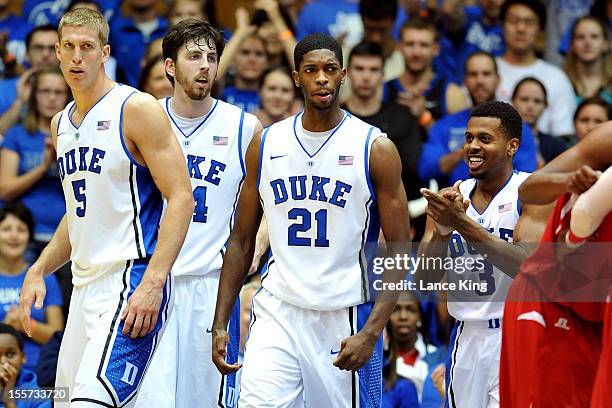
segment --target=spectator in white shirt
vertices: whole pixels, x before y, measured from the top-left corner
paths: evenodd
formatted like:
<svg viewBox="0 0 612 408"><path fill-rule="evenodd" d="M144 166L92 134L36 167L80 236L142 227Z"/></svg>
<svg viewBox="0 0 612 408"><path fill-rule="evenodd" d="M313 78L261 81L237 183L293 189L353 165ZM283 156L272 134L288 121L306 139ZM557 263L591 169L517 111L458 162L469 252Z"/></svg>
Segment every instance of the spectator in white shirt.
<svg viewBox="0 0 612 408"><path fill-rule="evenodd" d="M543 30L546 17L546 11L543 5L537 1L519 0L509 0L504 3L501 13L502 24L506 46L506 51L502 56L497 58L499 73L501 81L497 91L498 100L509 102L516 84L523 78L529 76L535 77L545 85L549 100L549 104L538 121L538 131L554 136L567 135L573 134L572 117L576 107L575 95L571 83L565 74L560 68L541 59L537 58L535 51L539 31Z"/></svg>

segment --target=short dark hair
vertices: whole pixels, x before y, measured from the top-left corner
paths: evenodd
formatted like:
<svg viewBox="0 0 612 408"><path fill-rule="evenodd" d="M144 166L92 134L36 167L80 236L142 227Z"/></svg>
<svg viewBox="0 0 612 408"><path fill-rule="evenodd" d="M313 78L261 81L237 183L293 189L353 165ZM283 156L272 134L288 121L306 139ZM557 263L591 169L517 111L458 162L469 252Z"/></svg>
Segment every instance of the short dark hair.
<svg viewBox="0 0 612 408"><path fill-rule="evenodd" d="M573 120L575 122L579 114L582 109L589 105L598 105L602 107L606 112L608 121L611 119L612 115L611 105L605 100L598 96L593 96L595 97L590 97L583 100L578 106L574 113Z"/></svg>
<svg viewBox="0 0 612 408"><path fill-rule="evenodd" d="M57 33L57 27L54 26L49 24L45 24L34 28L27 34L26 39L26 50L29 50L31 45L31 41L32 41L34 35L39 32L52 32Z"/></svg>
<svg viewBox="0 0 612 408"><path fill-rule="evenodd" d="M492 61L494 68L495 73L498 74L498 67L495 56L492 54L486 51L481 51L479 50L469 54L464 63L464 76L467 72L467 67L470 60L475 57L479 56L483 56L488 58Z"/></svg>
<svg viewBox="0 0 612 408"><path fill-rule="evenodd" d="M384 53L382 48L379 44L371 42L366 41L362 41L354 46L350 52L348 61L349 67L353 57L358 56L366 56L379 57L383 65L385 60Z"/></svg>
<svg viewBox="0 0 612 408"><path fill-rule="evenodd" d="M529 8L537 15L539 22L540 30L544 30L546 23L546 9L544 5L538 0L506 0L503 4L500 11L500 21L504 24L507 13L510 7L514 5L523 5Z"/></svg>
<svg viewBox="0 0 612 408"><path fill-rule="evenodd" d="M405 31L410 29L417 30L424 30L431 31L434 35L434 41L439 42L439 32L432 20L416 17L412 17L407 20L400 28L400 39L402 39Z"/></svg>
<svg viewBox="0 0 612 408"><path fill-rule="evenodd" d="M225 45L222 32L218 30L208 22L190 18L180 22L169 30L164 37L162 45L163 55L164 58L169 58L176 62L179 48L183 46L190 41L194 41L198 46L207 45L212 48L213 44L217 54L217 60L219 60L222 54ZM166 76L174 86L174 78L166 73Z"/></svg>
<svg viewBox="0 0 612 408"><path fill-rule="evenodd" d="M337 41L332 37L328 35L320 33L315 33L307 36L298 42L294 50L294 55L295 69L298 71L304 55L310 51L322 49L328 49L334 53L341 67L343 66L343 56L342 49Z"/></svg>
<svg viewBox="0 0 612 408"><path fill-rule="evenodd" d="M519 88L524 84L528 82L534 83L539 86L543 93L544 97L544 101L547 106L548 104L548 100L546 88L542 82L536 78L529 76L531 77L526 77L520 80L515 86L512 95L511 100L514 100L517 95Z"/></svg>
<svg viewBox="0 0 612 408"><path fill-rule="evenodd" d="M522 120L520 115L514 107L508 103L497 101L487 101L475 107L471 112L470 118L477 117L481 117L496 118L500 119L500 127L508 140L516 137L521 143L522 127Z"/></svg>
<svg viewBox="0 0 612 408"><path fill-rule="evenodd" d="M19 201L15 201L6 203L0 210L0 222L4 221L5 218L9 215L13 215L21 221L26 224L29 232L29 241L33 240L34 231L34 227L35 223L32 214L28 208L24 204Z"/></svg>
<svg viewBox="0 0 612 408"><path fill-rule="evenodd" d="M19 350L23 353L24 349L24 339L23 337L16 329L9 325L4 323L0 323L0 334L8 334L12 336L16 339L18 346Z"/></svg>
<svg viewBox="0 0 612 408"><path fill-rule="evenodd" d="M362 18L366 17L373 20L380 20L391 19L395 21L398 11L398 0L360 0L359 5L359 13Z"/></svg>

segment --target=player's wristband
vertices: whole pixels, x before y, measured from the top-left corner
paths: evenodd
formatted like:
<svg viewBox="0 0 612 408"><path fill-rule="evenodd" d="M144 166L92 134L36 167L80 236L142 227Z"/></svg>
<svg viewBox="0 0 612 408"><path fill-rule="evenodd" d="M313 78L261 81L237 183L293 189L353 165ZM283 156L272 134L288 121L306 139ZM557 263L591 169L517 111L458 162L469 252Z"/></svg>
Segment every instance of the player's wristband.
<svg viewBox="0 0 612 408"><path fill-rule="evenodd" d="M571 248L575 248L581 245L586 241L587 237L582 238L575 235L571 229L572 228L570 228L566 235L566 244Z"/></svg>
<svg viewBox="0 0 612 408"><path fill-rule="evenodd" d="M279 34L279 38L282 42L283 41L290 39L294 36L291 30L287 29Z"/></svg>
<svg viewBox="0 0 612 408"><path fill-rule="evenodd" d="M433 119L432 113L427 110L425 110L419 119L419 124L421 127L425 127L431 123Z"/></svg>

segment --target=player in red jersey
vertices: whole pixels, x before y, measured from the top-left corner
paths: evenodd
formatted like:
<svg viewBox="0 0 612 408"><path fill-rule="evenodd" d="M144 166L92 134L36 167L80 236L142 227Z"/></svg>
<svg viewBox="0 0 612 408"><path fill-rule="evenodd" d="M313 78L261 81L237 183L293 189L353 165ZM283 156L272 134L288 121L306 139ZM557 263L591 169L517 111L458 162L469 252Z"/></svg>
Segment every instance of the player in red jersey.
<svg viewBox="0 0 612 408"><path fill-rule="evenodd" d="M592 169L605 170L612 162L612 121L595 130L579 144L563 154L526 180L520 189L521 201L530 204L547 204L560 197L544 232L540 245L533 255L525 261L513 283L505 305L500 376L500 401L502 407L584 407L589 405L601 347L601 324L605 295L609 287L610 261L602 245L594 244L576 251L562 261L553 244L559 241L565 241L571 218L572 194L581 194L590 188L597 180L599 173ZM594 234L589 237L590 242L612 242L612 216L608 215Z"/></svg>

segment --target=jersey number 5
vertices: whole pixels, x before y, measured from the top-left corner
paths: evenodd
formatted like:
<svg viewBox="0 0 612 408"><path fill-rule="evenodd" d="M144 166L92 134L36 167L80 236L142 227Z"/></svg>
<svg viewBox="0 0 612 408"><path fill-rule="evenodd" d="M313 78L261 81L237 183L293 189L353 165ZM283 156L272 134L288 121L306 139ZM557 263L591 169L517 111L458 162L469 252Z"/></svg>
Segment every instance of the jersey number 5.
<svg viewBox="0 0 612 408"><path fill-rule="evenodd" d="M291 220L299 220L299 222L292 224L288 229L288 246L311 246L312 242L311 238L300 236L297 234L309 231L312 225L312 215L310 211L303 208L293 208L288 213L288 218ZM316 238L314 242L314 247L329 247L329 241L327 238L327 209L321 209L314 214L314 216L316 223Z"/></svg>
<svg viewBox="0 0 612 408"><path fill-rule="evenodd" d="M86 180L84 179L72 180L72 185L75 198L79 205L76 208L76 215L79 217L84 217L86 212L86 204L87 202L85 193L86 187Z"/></svg>

